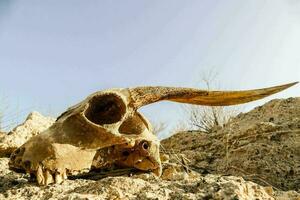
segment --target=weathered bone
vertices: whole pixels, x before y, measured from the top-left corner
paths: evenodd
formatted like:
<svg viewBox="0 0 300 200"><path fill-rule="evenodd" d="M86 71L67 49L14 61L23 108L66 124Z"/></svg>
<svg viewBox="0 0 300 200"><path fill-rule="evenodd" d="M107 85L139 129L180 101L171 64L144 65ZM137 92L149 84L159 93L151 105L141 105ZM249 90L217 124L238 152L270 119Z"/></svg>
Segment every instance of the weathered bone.
<svg viewBox="0 0 300 200"><path fill-rule="evenodd" d="M183 103L212 106L225 106L241 104L257 100L279 92L288 88L298 83L297 82L287 84L268 88L250 90L240 91L216 91L202 90L191 88L169 87L137 87L129 90L132 98L134 102L134 107L139 108L145 105L164 100L166 100Z"/></svg>
<svg viewBox="0 0 300 200"><path fill-rule="evenodd" d="M100 169L114 166L120 168L135 168L144 171L151 171L160 177L161 171L161 165L159 151L159 141L153 133L151 125L145 117L136 110L146 104L148 104L163 100L168 100L183 103L217 106L222 105L231 105L244 103L262 98L288 88L296 83L262 89L245 91L209 91L186 88L158 87L139 87L131 89L115 89L97 92L89 96L84 100L78 104L70 108L57 118L56 122L48 129L42 133L33 137L12 153L9 164L10 169L18 172L29 173L37 179L38 184L45 185L52 183L60 183L70 175L88 170L92 168Z"/></svg>

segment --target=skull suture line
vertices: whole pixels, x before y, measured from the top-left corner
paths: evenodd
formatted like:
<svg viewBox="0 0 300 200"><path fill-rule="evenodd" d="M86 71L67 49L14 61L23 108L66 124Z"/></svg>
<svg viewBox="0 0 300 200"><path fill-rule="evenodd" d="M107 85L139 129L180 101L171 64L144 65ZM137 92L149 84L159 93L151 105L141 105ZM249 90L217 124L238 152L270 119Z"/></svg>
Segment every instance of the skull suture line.
<svg viewBox="0 0 300 200"><path fill-rule="evenodd" d="M111 166L124 167L133 167L143 171L151 171L160 176L162 172L159 151L159 141L152 131L151 125L145 117L137 111L141 107L148 104L164 100L200 105L221 106L240 104L260 99L290 87L297 83L293 83L269 88L244 91L210 91L187 88L161 87L141 87L126 89L115 89L97 92L89 96L82 102L70 108L56 119L57 120L49 129L38 135L33 137L11 154L9 165L10 169L18 172L29 173L36 178L39 185L47 185L51 183L59 183L66 179L68 175L93 168L106 168Z"/></svg>

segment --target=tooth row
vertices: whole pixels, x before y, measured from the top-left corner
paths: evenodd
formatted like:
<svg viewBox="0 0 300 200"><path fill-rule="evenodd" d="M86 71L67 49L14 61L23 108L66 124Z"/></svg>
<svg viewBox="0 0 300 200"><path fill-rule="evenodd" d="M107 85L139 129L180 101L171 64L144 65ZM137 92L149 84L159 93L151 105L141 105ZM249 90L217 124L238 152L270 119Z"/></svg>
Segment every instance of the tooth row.
<svg viewBox="0 0 300 200"><path fill-rule="evenodd" d="M39 185L47 185L53 183L57 183L59 184L63 182L67 177L66 172L61 173L57 172L54 173L56 174L51 174L51 171L47 170L45 170L43 171L41 166L38 166L38 168L36 174L36 178Z"/></svg>

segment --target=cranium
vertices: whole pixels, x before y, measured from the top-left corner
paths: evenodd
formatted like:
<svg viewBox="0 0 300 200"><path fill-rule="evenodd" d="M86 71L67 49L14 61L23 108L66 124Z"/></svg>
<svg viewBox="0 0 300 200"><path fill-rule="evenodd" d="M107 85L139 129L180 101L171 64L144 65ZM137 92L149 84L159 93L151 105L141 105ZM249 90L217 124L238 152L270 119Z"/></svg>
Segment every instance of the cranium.
<svg viewBox="0 0 300 200"><path fill-rule="evenodd" d="M113 166L122 167L133 167L143 171L153 171L158 177L161 173L161 165L159 153L159 141L152 131L151 125L145 117L136 110L145 105L163 100L167 100L184 103L213 106L223 106L239 104L257 100L285 89L295 84L295 83L268 88L244 91L211 91L186 88L162 87L141 87L125 89L114 89L97 92L89 96L84 100L78 104L70 108L58 117L56 121L49 129L38 135L33 137L11 154L9 165L10 169L18 172L29 173L34 176L40 185L46 185L54 182L59 183L66 179L69 174L76 173L93 168L105 168Z"/></svg>

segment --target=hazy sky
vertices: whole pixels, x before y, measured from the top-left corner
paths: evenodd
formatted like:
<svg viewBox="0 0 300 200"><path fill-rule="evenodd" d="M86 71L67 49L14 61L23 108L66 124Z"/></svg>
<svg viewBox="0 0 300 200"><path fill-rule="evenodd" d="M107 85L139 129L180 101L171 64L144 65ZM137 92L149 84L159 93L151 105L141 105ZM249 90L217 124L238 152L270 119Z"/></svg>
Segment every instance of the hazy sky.
<svg viewBox="0 0 300 200"><path fill-rule="evenodd" d="M122 0L117 1L103 0L42 0L0 0L0 102L5 114L3 121L4 126L23 120L29 111L36 110L44 114L55 116L70 106L80 101L92 92L113 87L131 87L141 85L150 85L204 87L200 80L203 75L212 69L218 72L218 81L221 85L221 89L246 89L270 86L300 80L300 1L296 0L191 0L187 1L163 0ZM178 120L184 119L179 104L164 102L145 107L142 112L153 121L162 121L170 124L168 132ZM299 96L299 85L270 98L246 105L247 110L272 98Z"/></svg>

